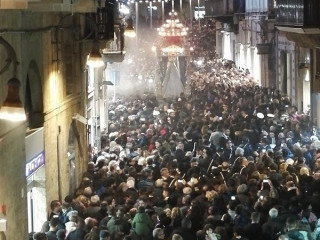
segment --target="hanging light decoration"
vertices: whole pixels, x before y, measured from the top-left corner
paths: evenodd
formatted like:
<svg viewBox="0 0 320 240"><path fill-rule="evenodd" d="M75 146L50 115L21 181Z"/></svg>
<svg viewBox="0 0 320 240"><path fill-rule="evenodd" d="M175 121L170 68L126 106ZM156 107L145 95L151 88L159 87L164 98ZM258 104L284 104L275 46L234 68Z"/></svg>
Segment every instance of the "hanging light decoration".
<svg viewBox="0 0 320 240"><path fill-rule="evenodd" d="M160 36L165 37L182 37L187 35L188 28L183 25L177 17L177 13L173 11L172 11L168 14L170 15L170 19L167 19L165 24L162 25L158 30Z"/></svg>
<svg viewBox="0 0 320 240"><path fill-rule="evenodd" d="M17 78L12 78L7 82L8 87L8 91L7 96L0 109L0 119L2 119L16 122L19 121L24 121L26 120L26 116L25 111L22 104L20 100L19 94L20 82Z"/></svg>
<svg viewBox="0 0 320 240"><path fill-rule="evenodd" d="M87 65L92 67L95 68L103 67L104 65L104 64L100 51L98 44L99 43L94 43L94 44L87 58Z"/></svg>
<svg viewBox="0 0 320 240"><path fill-rule="evenodd" d="M188 28L185 27L180 21L177 17L177 13L173 10L168 14L170 15L170 19L166 20L166 21L158 30L159 35L163 38L162 42L162 46L163 45L161 49L163 54L170 55L179 55L184 53L184 48L182 47L183 43L183 39L187 34Z"/></svg>

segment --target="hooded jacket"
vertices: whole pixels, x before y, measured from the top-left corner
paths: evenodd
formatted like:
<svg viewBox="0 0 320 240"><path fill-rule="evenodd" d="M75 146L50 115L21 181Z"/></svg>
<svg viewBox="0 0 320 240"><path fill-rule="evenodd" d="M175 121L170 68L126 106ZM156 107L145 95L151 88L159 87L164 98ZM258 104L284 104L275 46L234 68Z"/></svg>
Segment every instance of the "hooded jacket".
<svg viewBox="0 0 320 240"><path fill-rule="evenodd" d="M138 236L146 236L151 235L151 234L153 227L152 221L146 213L137 213L134 218L132 222L132 226Z"/></svg>

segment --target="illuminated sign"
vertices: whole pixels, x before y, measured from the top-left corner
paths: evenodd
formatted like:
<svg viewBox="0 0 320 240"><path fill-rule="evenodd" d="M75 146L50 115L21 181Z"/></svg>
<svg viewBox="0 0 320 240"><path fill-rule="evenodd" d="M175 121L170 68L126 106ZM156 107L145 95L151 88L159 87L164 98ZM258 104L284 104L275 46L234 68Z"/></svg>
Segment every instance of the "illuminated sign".
<svg viewBox="0 0 320 240"><path fill-rule="evenodd" d="M204 19L205 13L205 6L195 6L194 11L194 16L196 20L198 20L200 16L200 19Z"/></svg>
<svg viewBox="0 0 320 240"><path fill-rule="evenodd" d="M45 161L44 152L41 152L35 157L28 162L27 161L26 168L26 177L29 177L31 175L38 169L42 166L44 165Z"/></svg>

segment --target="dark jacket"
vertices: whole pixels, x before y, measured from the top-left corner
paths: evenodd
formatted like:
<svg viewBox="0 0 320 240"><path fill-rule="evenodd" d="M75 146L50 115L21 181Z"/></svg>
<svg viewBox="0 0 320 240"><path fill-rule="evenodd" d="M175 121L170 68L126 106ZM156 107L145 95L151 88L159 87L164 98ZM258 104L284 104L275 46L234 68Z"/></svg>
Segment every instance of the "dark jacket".
<svg viewBox="0 0 320 240"><path fill-rule="evenodd" d="M281 231L284 227L284 225L279 222L278 218L270 218L267 222L262 225L263 233L270 234L268 235L272 236L272 240L274 239L278 239L277 234L281 232Z"/></svg>
<svg viewBox="0 0 320 240"><path fill-rule="evenodd" d="M295 230L291 230L286 233L286 234L290 239L295 240L305 240L305 238L302 233L301 233L297 230L293 229Z"/></svg>
<svg viewBox="0 0 320 240"><path fill-rule="evenodd" d="M245 237L249 239L247 240L254 240L259 239L259 238L262 234L262 228L260 224L258 223L251 223L247 225L246 224L245 231Z"/></svg>
<svg viewBox="0 0 320 240"><path fill-rule="evenodd" d="M48 240L57 240L56 232L58 231L49 231L45 233L47 237Z"/></svg>

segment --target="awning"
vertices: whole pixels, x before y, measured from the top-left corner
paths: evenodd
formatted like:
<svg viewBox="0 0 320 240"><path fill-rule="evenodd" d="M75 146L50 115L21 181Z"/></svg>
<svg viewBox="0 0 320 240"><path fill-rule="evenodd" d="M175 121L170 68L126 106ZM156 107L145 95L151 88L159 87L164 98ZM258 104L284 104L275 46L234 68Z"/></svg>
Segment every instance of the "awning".
<svg viewBox="0 0 320 240"><path fill-rule="evenodd" d="M306 48L311 48L320 47L320 34L301 34L289 32L287 32L286 35L287 39L291 41L294 41L298 46Z"/></svg>

